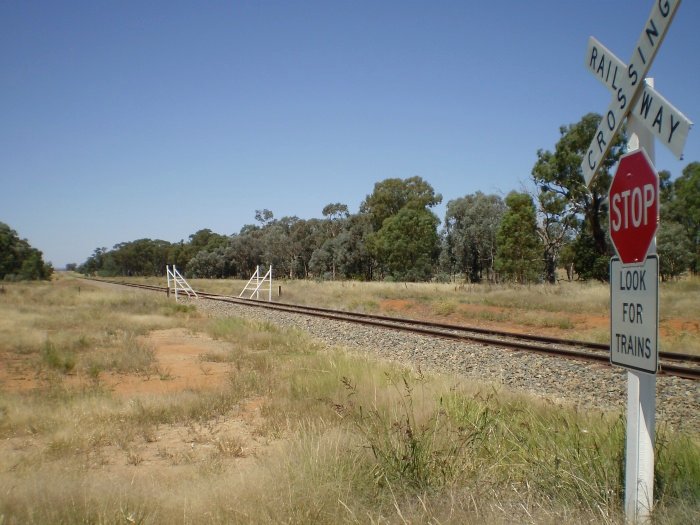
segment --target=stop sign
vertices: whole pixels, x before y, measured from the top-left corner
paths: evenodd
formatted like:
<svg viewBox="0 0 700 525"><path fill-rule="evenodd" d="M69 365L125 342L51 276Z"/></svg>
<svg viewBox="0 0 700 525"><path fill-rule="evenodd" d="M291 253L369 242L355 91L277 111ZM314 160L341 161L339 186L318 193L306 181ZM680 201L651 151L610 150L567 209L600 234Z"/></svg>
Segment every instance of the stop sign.
<svg viewBox="0 0 700 525"><path fill-rule="evenodd" d="M659 209L659 181L657 172L643 149L638 149L621 157L618 167L611 184L609 192L610 217L609 223L610 237L623 264L644 263L648 250L657 230Z"/></svg>

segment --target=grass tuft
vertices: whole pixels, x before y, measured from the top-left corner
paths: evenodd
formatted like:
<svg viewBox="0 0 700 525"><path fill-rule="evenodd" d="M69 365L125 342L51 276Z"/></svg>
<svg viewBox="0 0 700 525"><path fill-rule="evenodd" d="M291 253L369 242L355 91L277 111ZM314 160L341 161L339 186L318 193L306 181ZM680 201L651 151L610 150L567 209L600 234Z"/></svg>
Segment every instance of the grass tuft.
<svg viewBox="0 0 700 525"><path fill-rule="evenodd" d="M75 356L72 352L59 349L52 341L47 340L44 344L41 350L41 359L43 363L51 369L66 373L72 372L76 364Z"/></svg>

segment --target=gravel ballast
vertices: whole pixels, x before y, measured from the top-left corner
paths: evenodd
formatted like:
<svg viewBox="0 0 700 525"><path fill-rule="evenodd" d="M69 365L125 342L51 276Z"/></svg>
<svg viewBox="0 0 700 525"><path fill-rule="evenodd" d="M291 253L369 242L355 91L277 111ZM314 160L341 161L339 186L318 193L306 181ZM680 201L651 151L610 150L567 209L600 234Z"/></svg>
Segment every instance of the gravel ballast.
<svg viewBox="0 0 700 525"><path fill-rule="evenodd" d="M202 311L212 316L235 316L303 330L315 339L332 346L346 347L350 350L430 371L450 373L476 382L497 384L516 392L521 392L576 406L580 409L624 410L627 402L627 384L626 371L620 368L493 347L481 344L456 342L386 329L255 307L232 304L200 298L192 301ZM700 389L697 382L680 378L660 375L657 379L657 422L694 435L700 435Z"/></svg>

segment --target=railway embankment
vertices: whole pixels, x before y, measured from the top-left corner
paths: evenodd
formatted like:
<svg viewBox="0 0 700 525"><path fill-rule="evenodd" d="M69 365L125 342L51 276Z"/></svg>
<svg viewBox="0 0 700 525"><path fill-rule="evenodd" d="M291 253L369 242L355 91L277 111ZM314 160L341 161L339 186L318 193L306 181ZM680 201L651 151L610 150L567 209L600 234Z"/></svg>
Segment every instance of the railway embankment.
<svg viewBox="0 0 700 525"><path fill-rule="evenodd" d="M453 374L466 381L473 381L528 394L559 403L575 406L582 410L624 411L627 397L627 385L626 372L620 368L512 350L476 343L455 342L377 327L361 326L347 322L317 318L306 315L251 307L200 298L195 301L199 308L214 316L236 316L304 330L318 340L330 345L343 347L352 351L430 371ZM660 375L657 379L657 423L700 437L700 386L698 382L671 376Z"/></svg>

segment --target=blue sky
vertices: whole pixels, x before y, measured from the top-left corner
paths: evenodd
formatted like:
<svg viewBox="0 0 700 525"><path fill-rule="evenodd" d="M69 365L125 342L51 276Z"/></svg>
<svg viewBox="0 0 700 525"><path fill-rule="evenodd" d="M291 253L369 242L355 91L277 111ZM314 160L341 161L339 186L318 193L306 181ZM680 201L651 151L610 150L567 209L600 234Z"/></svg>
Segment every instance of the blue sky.
<svg viewBox="0 0 700 525"><path fill-rule="evenodd" d="M247 2L0 2L0 220L10 225L56 266L85 261L95 248L146 237L176 242L205 227L227 235L254 221L255 209L269 208L276 216L321 217L321 209L330 202L345 202L353 213L376 183L386 178L421 176L443 195L443 204L434 211L443 219L445 202L478 191L502 195L527 187L538 149L554 149L560 126L576 122L589 111L603 113L611 99L607 90L584 66L588 36L593 35L626 63L652 7L651 0L587 1L329 1ZM684 1L650 70L658 91L693 121L700 121L700 2ZM700 131L691 129L682 162L657 144L656 165L677 177L689 162L700 161Z"/></svg>

